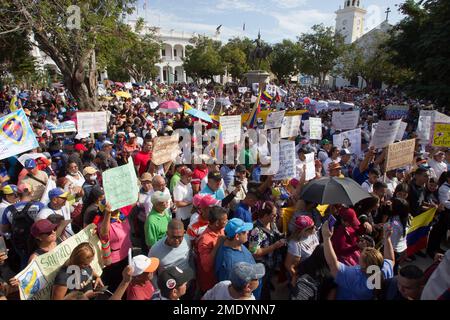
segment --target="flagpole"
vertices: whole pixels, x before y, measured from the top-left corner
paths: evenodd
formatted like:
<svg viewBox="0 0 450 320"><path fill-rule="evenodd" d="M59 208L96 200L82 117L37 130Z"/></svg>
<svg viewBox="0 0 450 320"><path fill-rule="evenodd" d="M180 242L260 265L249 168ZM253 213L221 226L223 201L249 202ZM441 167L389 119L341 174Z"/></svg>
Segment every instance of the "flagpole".
<svg viewBox="0 0 450 320"><path fill-rule="evenodd" d="M246 126L248 127L253 117L256 112L260 102L261 92L262 94L263 86L266 84L264 83L259 83L259 87L257 100L252 110L249 115L249 117L246 122Z"/></svg>

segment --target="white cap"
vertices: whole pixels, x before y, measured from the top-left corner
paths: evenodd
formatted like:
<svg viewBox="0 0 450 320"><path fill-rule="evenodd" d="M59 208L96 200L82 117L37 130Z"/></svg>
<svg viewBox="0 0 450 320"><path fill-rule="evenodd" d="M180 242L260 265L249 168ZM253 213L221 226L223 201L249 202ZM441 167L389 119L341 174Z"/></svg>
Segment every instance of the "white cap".
<svg viewBox="0 0 450 320"><path fill-rule="evenodd" d="M134 138L137 136L133 133L129 133L129 138Z"/></svg>
<svg viewBox="0 0 450 320"><path fill-rule="evenodd" d="M155 272L157 269L159 265L159 259L154 257L150 258L146 256L142 255L138 255L138 256L133 257L132 262L133 272L132 276L138 276L145 272Z"/></svg>
<svg viewBox="0 0 450 320"><path fill-rule="evenodd" d="M107 140L105 140L103 144L104 145L113 145L113 143L111 141Z"/></svg>

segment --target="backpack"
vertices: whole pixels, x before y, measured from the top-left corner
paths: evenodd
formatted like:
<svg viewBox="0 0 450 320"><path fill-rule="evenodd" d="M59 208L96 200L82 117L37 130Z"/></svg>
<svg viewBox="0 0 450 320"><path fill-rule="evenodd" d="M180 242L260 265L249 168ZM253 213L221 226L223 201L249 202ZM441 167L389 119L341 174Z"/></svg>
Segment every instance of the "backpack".
<svg viewBox="0 0 450 320"><path fill-rule="evenodd" d="M319 282L314 279L308 274L304 274L299 277L293 290L291 298L293 300L319 300Z"/></svg>
<svg viewBox="0 0 450 320"><path fill-rule="evenodd" d="M33 204L33 202L28 202L25 206L20 212L13 205L9 207L12 213L11 234L11 241L15 248L25 250L28 248L28 240L30 237L30 231L31 227L34 222L34 220L29 216L28 212L30 208Z"/></svg>

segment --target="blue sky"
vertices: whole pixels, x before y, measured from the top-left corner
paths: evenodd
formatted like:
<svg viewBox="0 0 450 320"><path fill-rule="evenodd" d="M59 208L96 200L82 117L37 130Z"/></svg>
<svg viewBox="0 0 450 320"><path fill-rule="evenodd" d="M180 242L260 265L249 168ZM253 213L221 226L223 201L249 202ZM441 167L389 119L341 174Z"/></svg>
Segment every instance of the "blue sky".
<svg viewBox="0 0 450 320"><path fill-rule="evenodd" d="M188 33L194 32L211 36L215 33L217 26L222 25L220 39L224 41L235 36L255 38L260 28L263 40L274 43L286 38L293 40L303 32L308 32L314 24L323 23L327 26L335 26L335 12L339 7L344 5L344 0L138 0L137 10L134 15L144 17L148 24L160 27L164 30L171 30ZM365 28L367 32L384 20L387 7L391 9L389 21L392 25L401 20L402 16L398 11L397 5L405 1L393 0L360 0L363 7L367 10ZM245 22L245 31L242 30Z"/></svg>

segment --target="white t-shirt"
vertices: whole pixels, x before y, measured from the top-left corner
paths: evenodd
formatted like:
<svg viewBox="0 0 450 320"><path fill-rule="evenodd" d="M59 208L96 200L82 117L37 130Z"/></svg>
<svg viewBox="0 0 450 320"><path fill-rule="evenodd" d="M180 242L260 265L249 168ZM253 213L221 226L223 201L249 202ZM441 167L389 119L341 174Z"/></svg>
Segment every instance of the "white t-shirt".
<svg viewBox="0 0 450 320"><path fill-rule="evenodd" d="M83 175L79 172L78 171L76 176L73 176L69 174L66 175L66 178L71 182L73 186L82 187L85 182L85 177L84 179Z"/></svg>
<svg viewBox="0 0 450 320"><path fill-rule="evenodd" d="M429 160L428 161L428 165L434 170L436 177L438 180L442 173L447 171L447 166L445 162L439 162L433 159Z"/></svg>
<svg viewBox="0 0 450 320"><path fill-rule="evenodd" d="M312 254L315 249L319 244L319 239L316 232L306 238L299 241L290 240L288 243L288 252L292 255L299 258L306 259Z"/></svg>
<svg viewBox="0 0 450 320"><path fill-rule="evenodd" d="M174 202L179 201L188 202L192 203L190 205L183 207L177 207L176 214L176 218L181 220L185 220L189 218L190 218L191 214L192 208L193 193L192 186L190 183L186 185L179 181L175 186L173 190L173 196Z"/></svg>
<svg viewBox="0 0 450 320"><path fill-rule="evenodd" d="M66 202L65 207L64 205L61 209L55 210L50 208L48 205L39 212L37 216L35 221L46 219L52 214L56 214L64 217L64 220L70 220L71 218L71 211L70 206L68 202ZM64 232L67 238L72 236L75 234L70 223L69 223L66 228Z"/></svg>
<svg viewBox="0 0 450 320"><path fill-rule="evenodd" d="M204 296L203 295L202 300L241 300L239 299L235 299L230 295L229 290L229 286L231 285L231 281L227 280L225 280L218 283L212 288L206 292ZM241 299L244 300L256 300L253 294L252 294L250 298L246 299Z"/></svg>
<svg viewBox="0 0 450 320"><path fill-rule="evenodd" d="M398 253L400 253L406 250L407 248L407 242L406 237L407 236L403 236L403 226L398 216L394 216L391 220L392 229L392 234L391 239L394 251ZM405 235L408 231L408 227L407 226Z"/></svg>
<svg viewBox="0 0 450 320"><path fill-rule="evenodd" d="M373 191L373 184L372 184L367 180L365 181L364 181L362 185L361 184L362 189L366 190L367 192L372 193Z"/></svg>

